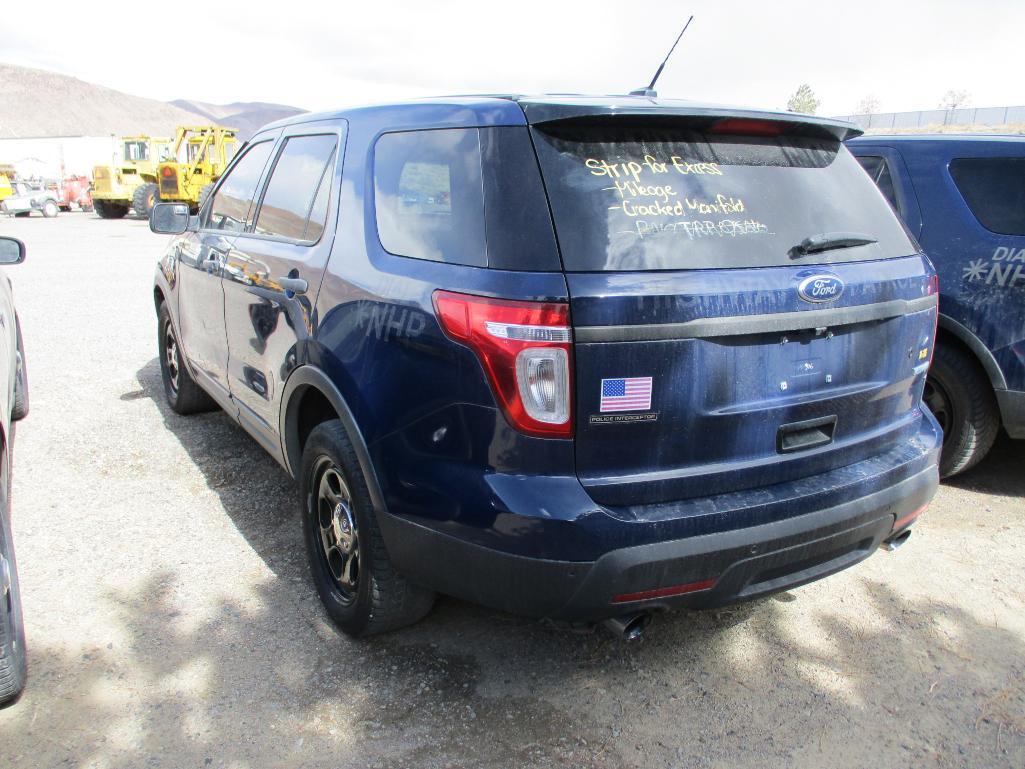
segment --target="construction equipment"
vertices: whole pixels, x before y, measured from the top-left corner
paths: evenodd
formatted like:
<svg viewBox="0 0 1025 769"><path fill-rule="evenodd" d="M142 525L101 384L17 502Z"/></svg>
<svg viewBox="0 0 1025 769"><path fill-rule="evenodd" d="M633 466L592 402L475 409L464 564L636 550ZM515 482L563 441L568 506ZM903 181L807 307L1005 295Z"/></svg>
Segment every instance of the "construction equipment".
<svg viewBox="0 0 1025 769"><path fill-rule="evenodd" d="M168 202L187 202L194 213L202 206L213 187L235 154L239 146L236 129L211 125L182 127L177 128L174 146L175 161L161 163L158 168L160 201Z"/></svg>
<svg viewBox="0 0 1025 769"><path fill-rule="evenodd" d="M173 156L171 139L145 136L122 137L122 158L120 163L114 166L96 166L93 170L93 183L92 200L96 213L102 218L123 218L131 209L139 216L147 218L154 204L159 200L157 190L157 164Z"/></svg>
<svg viewBox="0 0 1025 769"><path fill-rule="evenodd" d="M13 182L17 180L17 175L12 165L8 164L0 164L0 202L14 193Z"/></svg>

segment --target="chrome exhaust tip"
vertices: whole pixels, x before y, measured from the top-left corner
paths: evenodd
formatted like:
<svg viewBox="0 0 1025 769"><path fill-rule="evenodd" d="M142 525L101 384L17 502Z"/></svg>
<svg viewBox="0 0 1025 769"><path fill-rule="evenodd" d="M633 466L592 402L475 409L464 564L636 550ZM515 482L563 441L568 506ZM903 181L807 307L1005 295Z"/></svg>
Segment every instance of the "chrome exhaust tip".
<svg viewBox="0 0 1025 769"><path fill-rule="evenodd" d="M888 552L895 551L910 539L912 533L910 529L906 529L906 530L884 541L880 546L880 547Z"/></svg>
<svg viewBox="0 0 1025 769"><path fill-rule="evenodd" d="M647 612L638 612L608 619L603 621L602 625L614 635L624 641L636 641L642 638L645 630L651 619L651 614Z"/></svg>

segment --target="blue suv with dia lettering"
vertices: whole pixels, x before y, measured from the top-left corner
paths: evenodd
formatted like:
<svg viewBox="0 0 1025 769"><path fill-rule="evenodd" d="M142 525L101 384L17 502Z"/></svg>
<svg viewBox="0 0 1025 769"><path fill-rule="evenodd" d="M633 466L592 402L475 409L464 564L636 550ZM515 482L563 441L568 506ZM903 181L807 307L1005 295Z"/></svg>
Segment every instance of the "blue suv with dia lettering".
<svg viewBox="0 0 1025 769"><path fill-rule="evenodd" d="M386 631L423 617L437 591L513 612L570 623L606 621L626 636L636 635L653 610L733 603L815 580L903 542L937 487L940 428L921 402L937 319L934 269L842 142L857 129L835 120L638 97L487 97L435 99L298 117L263 128L239 153L196 218L181 204L160 204L151 215L152 230L174 234L155 275L160 360L168 402L181 415L220 405L297 479L312 577L332 619L353 636Z"/></svg>
<svg viewBox="0 0 1025 769"><path fill-rule="evenodd" d="M936 354L926 383L925 400L945 431L940 469L944 478L975 466L990 450L1001 425L1012 438L1025 438L1025 161L1025 136L951 135L864 136L853 140L848 145L929 255L939 275L940 311Z"/></svg>

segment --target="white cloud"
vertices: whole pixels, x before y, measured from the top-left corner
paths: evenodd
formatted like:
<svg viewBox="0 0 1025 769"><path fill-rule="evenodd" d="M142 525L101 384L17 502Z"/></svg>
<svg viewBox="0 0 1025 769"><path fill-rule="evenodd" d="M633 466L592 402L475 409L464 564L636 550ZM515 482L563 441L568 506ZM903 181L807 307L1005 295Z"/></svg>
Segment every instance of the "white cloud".
<svg viewBox="0 0 1025 769"><path fill-rule="evenodd" d="M287 3L253 2L224 5L112 4L105 13L97 3L65 3L45 18L32 4L12 3L3 12L4 47L0 60L55 70L127 92L160 99L187 98L216 102L273 101L314 109L424 95L475 92L622 92L647 83L689 13L697 17L661 78L658 91L665 96L781 108L800 83L808 82L822 101L821 114L848 114L865 95L875 94L882 110L934 108L948 89L967 89L975 106L1025 104L1025 83L1016 60L1025 19L1025 4L1017 0L981 0L969 6L954 0L840 3L816 1L744 2L550 2L524 0L495 6L478 2L426 2L330 3L296 0Z"/></svg>

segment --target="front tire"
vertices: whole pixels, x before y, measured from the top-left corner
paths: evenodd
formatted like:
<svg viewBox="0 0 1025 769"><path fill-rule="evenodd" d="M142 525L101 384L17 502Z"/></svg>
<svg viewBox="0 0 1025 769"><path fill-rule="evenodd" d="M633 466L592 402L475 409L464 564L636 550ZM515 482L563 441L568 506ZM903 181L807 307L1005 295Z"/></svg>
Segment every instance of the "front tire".
<svg viewBox="0 0 1025 769"><path fill-rule="evenodd" d="M198 211L201 211L212 193L215 183L208 183L201 188L198 198Z"/></svg>
<svg viewBox="0 0 1025 769"><path fill-rule="evenodd" d="M999 411L991 385L985 373L971 355L955 343L937 344L926 384L923 399L943 428L943 444L939 470L941 477L946 478L968 470L982 460L990 450L996 438L1000 425Z"/></svg>
<svg viewBox="0 0 1025 769"><path fill-rule="evenodd" d="M93 200L93 206L94 210L99 217L105 219L119 219L125 217L128 211L128 206L104 200Z"/></svg>
<svg viewBox="0 0 1025 769"><path fill-rule="evenodd" d="M354 450L340 421L330 419L311 430L303 451L300 479L300 489L304 534L313 581L328 614L343 632L354 637L364 637L393 630L416 622L428 613L433 604L435 594L409 582L392 567L377 523L367 484Z"/></svg>
<svg viewBox="0 0 1025 769"><path fill-rule="evenodd" d="M19 584L14 553L7 489L3 489L0 503L4 508L0 514L0 706L12 703L24 689L27 677L24 627Z"/></svg>
<svg viewBox="0 0 1025 769"><path fill-rule="evenodd" d="M44 218L54 218L58 216L60 209L57 203L51 199L44 202L42 209L42 214Z"/></svg>
<svg viewBox="0 0 1025 769"><path fill-rule="evenodd" d="M20 320L16 318L16 338L17 344L16 359L17 363L16 370L14 397L11 416L11 421L18 421L25 418L29 412L29 397L27 367L20 325Z"/></svg>
<svg viewBox="0 0 1025 769"><path fill-rule="evenodd" d="M181 415L188 415L213 410L218 407L213 400L193 379L184 363L180 345L166 303L161 303L159 311L158 332L158 345L162 379L167 402L173 411Z"/></svg>

